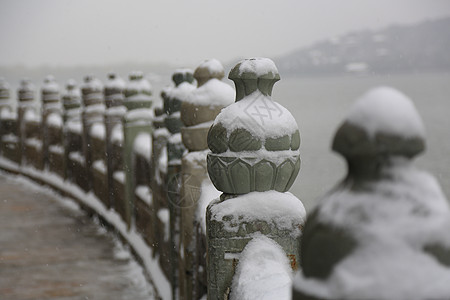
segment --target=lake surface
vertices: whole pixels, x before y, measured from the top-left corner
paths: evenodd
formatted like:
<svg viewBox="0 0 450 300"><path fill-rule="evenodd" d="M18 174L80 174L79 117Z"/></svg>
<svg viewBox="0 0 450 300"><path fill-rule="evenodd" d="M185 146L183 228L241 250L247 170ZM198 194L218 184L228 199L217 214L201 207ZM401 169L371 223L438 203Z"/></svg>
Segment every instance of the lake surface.
<svg viewBox="0 0 450 300"><path fill-rule="evenodd" d="M427 150L416 159L415 163L419 168L427 170L437 178L448 199L450 195L450 74L414 74L377 77L338 77L316 78L293 78L283 79L274 85L273 99L289 109L296 119L299 126L302 142L300 147L302 160L302 165L299 176L290 191L302 200L309 211L314 206L318 198L322 196L341 180L346 174L346 164L342 157L331 151L331 143L335 132L345 117L352 103L359 97L371 88L383 85L397 88L412 99L423 119L427 132Z"/></svg>

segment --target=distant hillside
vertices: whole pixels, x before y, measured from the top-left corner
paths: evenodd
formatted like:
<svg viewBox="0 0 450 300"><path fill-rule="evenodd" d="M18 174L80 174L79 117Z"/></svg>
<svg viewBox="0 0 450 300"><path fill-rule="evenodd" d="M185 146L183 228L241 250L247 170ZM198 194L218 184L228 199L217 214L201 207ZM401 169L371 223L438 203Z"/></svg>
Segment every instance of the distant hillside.
<svg viewBox="0 0 450 300"><path fill-rule="evenodd" d="M436 71L450 71L450 17L443 19L428 21L416 25L406 26L395 25L379 31L371 31L367 30L350 33L337 38L319 42L310 47L299 50L275 60L281 74L292 75L321 75L351 73L372 73L379 74Z"/></svg>

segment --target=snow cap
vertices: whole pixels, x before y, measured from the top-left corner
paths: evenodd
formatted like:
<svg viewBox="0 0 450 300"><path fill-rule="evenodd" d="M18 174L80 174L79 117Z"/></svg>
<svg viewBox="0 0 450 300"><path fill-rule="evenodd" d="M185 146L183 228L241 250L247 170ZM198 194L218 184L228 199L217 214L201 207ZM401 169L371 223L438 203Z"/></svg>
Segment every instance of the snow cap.
<svg viewBox="0 0 450 300"><path fill-rule="evenodd" d="M10 87L9 85L3 77L0 77L0 99L3 100L9 99L10 95Z"/></svg>
<svg viewBox="0 0 450 300"><path fill-rule="evenodd" d="M177 69L174 73L172 77L172 79L176 86L177 86L184 82L192 83L194 80L193 74L191 69L183 68L185 69Z"/></svg>
<svg viewBox="0 0 450 300"><path fill-rule="evenodd" d="M25 101L32 101L34 98L34 94L35 88L30 79L26 78L24 78L23 80L22 78L20 85L18 89L18 97L20 102Z"/></svg>
<svg viewBox="0 0 450 300"><path fill-rule="evenodd" d="M425 131L423 123L412 101L406 96L398 90L388 87L379 87L371 90L358 99L351 109L344 122L337 131L333 143L333 150L341 154L346 158L357 156L398 155L408 157L412 157L423 151L425 147Z"/></svg>
<svg viewBox="0 0 450 300"><path fill-rule="evenodd" d="M216 59L210 59L202 61L199 66L196 69L193 76L197 81L198 87L200 87L210 79L215 78L221 80L224 76L224 69L221 63Z"/></svg>

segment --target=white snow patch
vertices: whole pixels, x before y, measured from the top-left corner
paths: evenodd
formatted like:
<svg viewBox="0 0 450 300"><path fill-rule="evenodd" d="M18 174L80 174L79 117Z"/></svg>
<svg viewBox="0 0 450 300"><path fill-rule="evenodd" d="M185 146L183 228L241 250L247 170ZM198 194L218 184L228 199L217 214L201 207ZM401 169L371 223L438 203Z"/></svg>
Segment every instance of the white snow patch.
<svg viewBox="0 0 450 300"><path fill-rule="evenodd" d="M137 136L134 141L133 148L135 152L148 161L150 161L151 157L152 145L151 135L148 133L142 132L137 135Z"/></svg>
<svg viewBox="0 0 450 300"><path fill-rule="evenodd" d="M106 131L104 123L96 122L91 127L90 132L90 136L94 137L101 140L104 140L106 135Z"/></svg>
<svg viewBox="0 0 450 300"><path fill-rule="evenodd" d="M105 110L106 109L104 104L100 103L101 104L95 104L87 106L84 107L84 109L85 113L90 114L98 113L99 114L104 114Z"/></svg>
<svg viewBox="0 0 450 300"><path fill-rule="evenodd" d="M68 130L73 133L79 134L83 133L82 132L83 127L81 122L79 121L81 120L69 120L66 124Z"/></svg>
<svg viewBox="0 0 450 300"><path fill-rule="evenodd" d="M48 114L47 121L46 119L48 125L54 127L59 128L63 126L63 122L62 118L60 114L52 113L49 116Z"/></svg>
<svg viewBox="0 0 450 300"><path fill-rule="evenodd" d="M125 172L123 171L117 171L113 173L113 176L114 180L123 184L125 183Z"/></svg>
<svg viewBox="0 0 450 300"><path fill-rule="evenodd" d="M159 128L153 131L153 135L155 138L163 136L165 137L169 137L171 135L167 128Z"/></svg>
<svg viewBox="0 0 450 300"><path fill-rule="evenodd" d="M196 218L197 222L201 225L202 233L206 236L206 212L207 208L211 201L215 200L215 199L219 198L222 192L218 191L211 182L209 178L203 180L201 187L201 193L198 201L196 214Z"/></svg>
<svg viewBox="0 0 450 300"><path fill-rule="evenodd" d="M170 214L168 209L167 208L163 208L158 211L157 215L159 219L164 225L164 240L167 241L169 240L170 234Z"/></svg>
<svg viewBox="0 0 450 300"><path fill-rule="evenodd" d="M215 74L224 72L224 70L223 66L219 60L212 58L213 59L208 59L203 61L199 64L198 68L204 68L208 69L210 73Z"/></svg>
<svg viewBox="0 0 450 300"><path fill-rule="evenodd" d="M288 259L285 253L279 244L263 235L257 234L245 247L241 254L232 283L230 300L268 300L291 299L292 277L292 270Z"/></svg>
<svg viewBox="0 0 450 300"><path fill-rule="evenodd" d="M293 134L298 128L296 120L288 110L267 96L258 91L255 92L241 100L223 109L215 119L214 124L222 124L227 130L229 136L233 130L240 128L245 128L254 136L264 140L269 137L274 138Z"/></svg>
<svg viewBox="0 0 450 300"><path fill-rule="evenodd" d="M231 232L237 232L241 223L250 223L256 221L263 221L275 225L278 229L291 230L293 236L298 237L301 233L299 226L305 222L306 218L306 211L301 201L292 194L288 192L283 193L275 191L268 191L264 192L253 192L235 197L218 203L211 207L211 218L224 224L224 229Z"/></svg>
<svg viewBox="0 0 450 300"><path fill-rule="evenodd" d="M182 143L182 137L181 133L177 133L172 135L171 135L168 140L168 143L175 144L176 144Z"/></svg>
<svg viewBox="0 0 450 300"><path fill-rule="evenodd" d="M140 185L136 188L135 193L136 195L148 205L150 206L152 205L153 195L152 197L152 192L148 186Z"/></svg>
<svg viewBox="0 0 450 300"><path fill-rule="evenodd" d="M139 109L135 109L127 112L127 113L125 116L126 120L130 122L131 121L142 120L140 119L149 120L153 120L154 113L152 109L145 108L141 108Z"/></svg>
<svg viewBox="0 0 450 300"><path fill-rule="evenodd" d="M421 118L410 99L402 93L395 89L388 87L379 87L369 91L364 95L352 106L346 119L350 123L362 128L367 132L369 136L373 138L378 133L382 133L398 135L407 138L411 138L418 137L425 138L425 130Z"/></svg>
<svg viewBox="0 0 450 300"><path fill-rule="evenodd" d="M40 139L36 138L29 138L25 140L25 144L28 146L33 147L36 149L42 149L42 141Z"/></svg>
<svg viewBox="0 0 450 300"><path fill-rule="evenodd" d="M271 59L259 57L260 58L255 58L243 60L240 63L239 69L240 75L246 72L256 73L258 77L259 76L262 76L270 73L277 74L279 73L275 64Z"/></svg>
<svg viewBox="0 0 450 300"><path fill-rule="evenodd" d="M77 152L70 152L69 155L69 159L73 161L75 161L83 165L85 164L85 159L83 155L79 152L75 151Z"/></svg>
<svg viewBox="0 0 450 300"><path fill-rule="evenodd" d="M111 140L112 142L121 144L123 142L124 138L123 128L122 124L118 124L114 126L111 133Z"/></svg>
<svg viewBox="0 0 450 300"><path fill-rule="evenodd" d="M186 101L188 98L188 96L196 87L188 82L181 82L177 87L173 88L170 90L168 92L169 97L176 99L180 101Z"/></svg>
<svg viewBox="0 0 450 300"><path fill-rule="evenodd" d="M50 146L49 147L49 151L50 153L59 154L61 155L64 154L64 150L65 150L63 146L59 145L52 145Z"/></svg>
<svg viewBox="0 0 450 300"><path fill-rule="evenodd" d="M107 173L107 168L104 161L102 160L97 160L93 162L93 168L100 172L100 173L105 174Z"/></svg>
<svg viewBox="0 0 450 300"><path fill-rule="evenodd" d="M187 96L186 101L194 104L201 105L208 105L227 106L234 102L235 98L235 90L229 85L213 77L200 87L194 90Z"/></svg>

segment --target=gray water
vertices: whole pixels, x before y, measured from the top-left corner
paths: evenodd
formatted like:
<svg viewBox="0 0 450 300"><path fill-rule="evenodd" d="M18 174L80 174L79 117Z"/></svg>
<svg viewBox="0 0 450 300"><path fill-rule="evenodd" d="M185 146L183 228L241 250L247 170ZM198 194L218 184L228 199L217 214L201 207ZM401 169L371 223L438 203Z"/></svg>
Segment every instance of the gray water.
<svg viewBox="0 0 450 300"><path fill-rule="evenodd" d="M413 74L411 75L401 75L377 77L338 77L316 78L295 78L283 79L274 85L273 99L289 109L296 119L299 126L302 141L301 146L302 165L299 176L290 191L303 201L307 210L311 209L320 197L341 180L346 175L346 165L344 159L331 151L331 144L335 131L343 120L352 103L370 88L382 85L387 85L398 89L411 98L423 119L427 132L427 150L413 162L420 168L429 171L437 178L448 199L450 194L450 74Z"/></svg>

